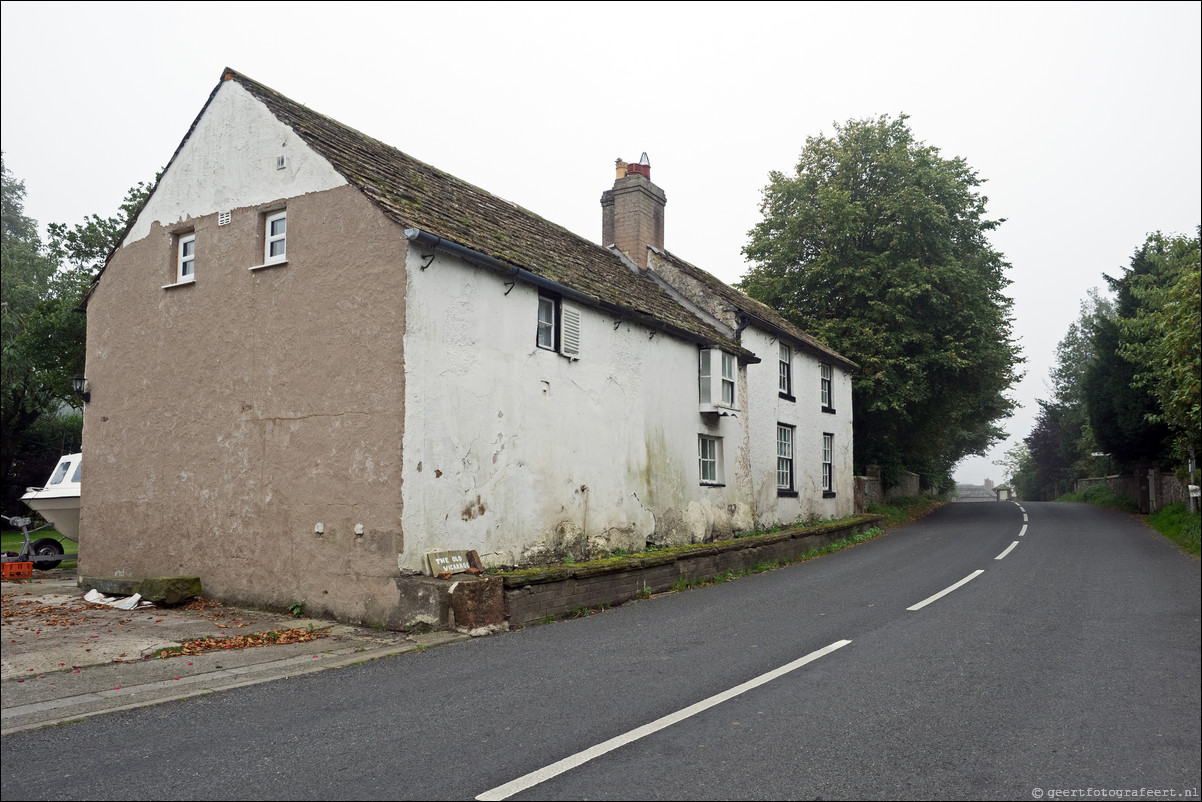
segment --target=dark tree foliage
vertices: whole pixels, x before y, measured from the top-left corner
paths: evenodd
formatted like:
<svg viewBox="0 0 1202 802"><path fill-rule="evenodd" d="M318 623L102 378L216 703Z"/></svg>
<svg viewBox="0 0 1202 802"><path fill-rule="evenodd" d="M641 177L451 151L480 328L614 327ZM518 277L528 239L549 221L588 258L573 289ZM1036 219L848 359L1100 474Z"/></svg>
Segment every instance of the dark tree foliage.
<svg viewBox="0 0 1202 802"><path fill-rule="evenodd" d="M3 357L0 366L0 477L5 491L4 508L16 512L15 497L25 485L42 482L59 455L79 449L82 417L71 407L78 403L71 391L71 377L84 372L86 322L80 301L96 274L149 194L149 186L141 183L129 191L116 216L105 218L93 215L74 227L58 224L49 225L49 245L42 243L35 221L24 215L25 186L2 166L2 227Z"/></svg>
<svg viewBox="0 0 1202 802"><path fill-rule="evenodd" d="M1095 357L1084 374L1083 386L1085 403L1100 449L1110 453L1123 468L1144 461L1164 462L1168 459L1171 448L1170 428L1157 420L1162 412L1156 397L1137 381L1138 366L1122 356L1123 341L1120 321L1134 319L1140 311L1141 301L1133 290L1138 283L1147 281L1158 282L1163 263L1154 258L1154 245L1150 239L1136 251L1127 270L1117 279L1106 274L1105 278L1115 295L1115 317L1097 319L1090 334Z"/></svg>
<svg viewBox="0 0 1202 802"><path fill-rule="evenodd" d="M1040 408L1034 428L1024 440L1030 455L1030 468L1034 476L1025 477L1028 493L1033 488L1038 488L1038 496L1026 496L1051 499L1068 492L1070 480L1077 478L1075 467L1079 459L1077 445L1081 426L1078 411L1072 407L1043 401L1039 401Z"/></svg>
<svg viewBox="0 0 1202 802"><path fill-rule="evenodd" d="M1004 295L1006 262L986 237L1000 222L985 218L986 199L976 191L983 181L962 159L943 159L938 149L916 141L903 115L836 124L834 137L809 137L793 173L772 172L762 200L763 219L752 231L744 252L754 265L738 286L861 366L853 381L856 465L880 464L887 483L905 469L920 473L928 486L951 486L951 470L966 455L981 454L1005 435L998 423L1012 414L1015 403L1004 394L1019 377L1021 358L1012 334L1011 300Z"/></svg>
<svg viewBox="0 0 1202 802"><path fill-rule="evenodd" d="M1202 450L1202 272L1202 242L1199 235L1166 237L1158 233L1148 237L1144 251L1155 266L1143 275L1130 277L1127 287L1139 304L1133 316L1117 319L1121 340L1120 355L1135 367L1134 384L1148 392L1162 410L1148 421L1164 424L1172 434L1176 460L1183 464Z"/></svg>

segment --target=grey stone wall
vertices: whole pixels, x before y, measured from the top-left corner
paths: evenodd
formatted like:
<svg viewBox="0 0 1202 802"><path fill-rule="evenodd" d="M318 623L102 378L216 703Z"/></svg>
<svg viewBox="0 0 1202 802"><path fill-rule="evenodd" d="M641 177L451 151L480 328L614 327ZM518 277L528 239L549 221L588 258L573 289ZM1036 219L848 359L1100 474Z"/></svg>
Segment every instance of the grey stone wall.
<svg viewBox="0 0 1202 802"><path fill-rule="evenodd" d="M1188 504L1188 492L1186 486L1171 473L1153 469L1150 474L1148 467L1140 467L1129 475L1114 475L1103 477L1087 477L1076 480L1074 487L1075 493L1083 493L1090 487L1097 484L1106 484L1112 492L1136 501L1141 513L1149 514L1161 508L1175 503ZM1149 489L1149 481L1153 485Z"/></svg>
<svg viewBox="0 0 1202 802"><path fill-rule="evenodd" d="M731 572L748 571L760 565L796 559L807 552L878 525L882 516L862 515L851 521L804 528L713 543L673 548L620 559L528 570L503 575L505 610L510 626L536 623L570 613L579 608L594 608L617 605L644 595L672 590L679 582L703 581Z"/></svg>

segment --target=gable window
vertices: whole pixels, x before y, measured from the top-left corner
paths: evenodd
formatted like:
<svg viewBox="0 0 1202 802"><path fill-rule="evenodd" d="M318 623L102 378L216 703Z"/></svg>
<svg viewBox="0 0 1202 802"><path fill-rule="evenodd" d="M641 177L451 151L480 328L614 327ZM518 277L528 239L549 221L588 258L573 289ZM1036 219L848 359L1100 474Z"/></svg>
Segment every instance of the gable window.
<svg viewBox="0 0 1202 802"><path fill-rule="evenodd" d="M823 440L822 469L822 478L823 494L824 498L828 498L835 497L833 478L833 441L834 435L830 433L823 433Z"/></svg>
<svg viewBox="0 0 1202 802"><path fill-rule="evenodd" d="M536 343L538 347L551 350L557 350L558 321L558 301L554 298L540 294L538 298L538 309L536 339Z"/></svg>
<svg viewBox="0 0 1202 802"><path fill-rule="evenodd" d="M265 221L264 264L271 264L286 261L286 210L267 215Z"/></svg>
<svg viewBox="0 0 1202 802"><path fill-rule="evenodd" d="M796 400L792 394L792 372L791 367L792 349L783 343L779 345L779 357L778 380L779 397L792 401Z"/></svg>
<svg viewBox="0 0 1202 802"><path fill-rule="evenodd" d="M793 459L794 441L794 427L782 424L777 424L777 484L778 494L792 495L794 490L794 463Z"/></svg>
<svg viewBox="0 0 1202 802"><path fill-rule="evenodd" d="M195 266L195 233L189 233L177 237L177 272L176 279L177 283L189 282L194 280Z"/></svg>
<svg viewBox="0 0 1202 802"><path fill-rule="evenodd" d="M831 365L825 363L821 365L821 390L820 388L822 411L828 413L836 412L832 405L832 369Z"/></svg>
<svg viewBox="0 0 1202 802"><path fill-rule="evenodd" d="M722 458L722 442L720 438L703 435L699 435L698 440L699 472L700 483L704 485L722 485L723 481Z"/></svg>

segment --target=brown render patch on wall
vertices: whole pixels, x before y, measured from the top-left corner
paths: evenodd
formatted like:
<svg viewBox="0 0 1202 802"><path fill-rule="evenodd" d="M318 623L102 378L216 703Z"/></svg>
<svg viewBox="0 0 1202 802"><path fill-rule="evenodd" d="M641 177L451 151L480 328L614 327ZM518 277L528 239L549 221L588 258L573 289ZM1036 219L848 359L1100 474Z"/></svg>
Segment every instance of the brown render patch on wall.
<svg viewBox="0 0 1202 802"><path fill-rule="evenodd" d="M402 501L403 347L407 242L402 231L352 186L288 199L288 263L251 272L262 260L262 207L233 209L231 223L218 228L216 214L184 223L197 233L196 283L164 290L174 279L174 233L156 224L150 236L116 251L88 307L88 376L94 392L85 419L84 452L105 468L93 470L83 489L81 571L96 576L200 575L206 594L229 601L276 607L304 600L308 611L349 620L392 621L397 613Z"/></svg>

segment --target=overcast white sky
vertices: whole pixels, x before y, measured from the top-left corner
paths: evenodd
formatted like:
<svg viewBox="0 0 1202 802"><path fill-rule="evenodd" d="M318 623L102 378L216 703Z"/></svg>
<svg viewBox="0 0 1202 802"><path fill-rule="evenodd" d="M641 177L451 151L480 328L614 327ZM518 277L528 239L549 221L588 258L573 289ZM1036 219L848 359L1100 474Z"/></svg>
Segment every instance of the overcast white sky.
<svg viewBox="0 0 1202 802"><path fill-rule="evenodd" d="M1090 287L1103 286L1102 273L1119 274L1149 232L1191 233L1202 220L1202 16L1199 2L1169 3L433 3L2 3L2 146L7 169L27 186L26 213L41 223L76 223L89 214L112 215L130 185L149 180L166 164L227 65L319 111L596 241L600 236L600 194L613 184L613 160L650 154L653 180L667 192L666 248L731 283L747 270L741 254L770 170L792 170L807 136L832 133L832 122L905 112L917 138L964 159L985 178L991 216L1007 219L992 240L1010 261L1017 332L1027 357L1027 377L1013 392L1024 408L1006 425L1014 440L1029 434L1055 350ZM959 466L958 481L1002 480L995 460L1009 443Z"/></svg>

